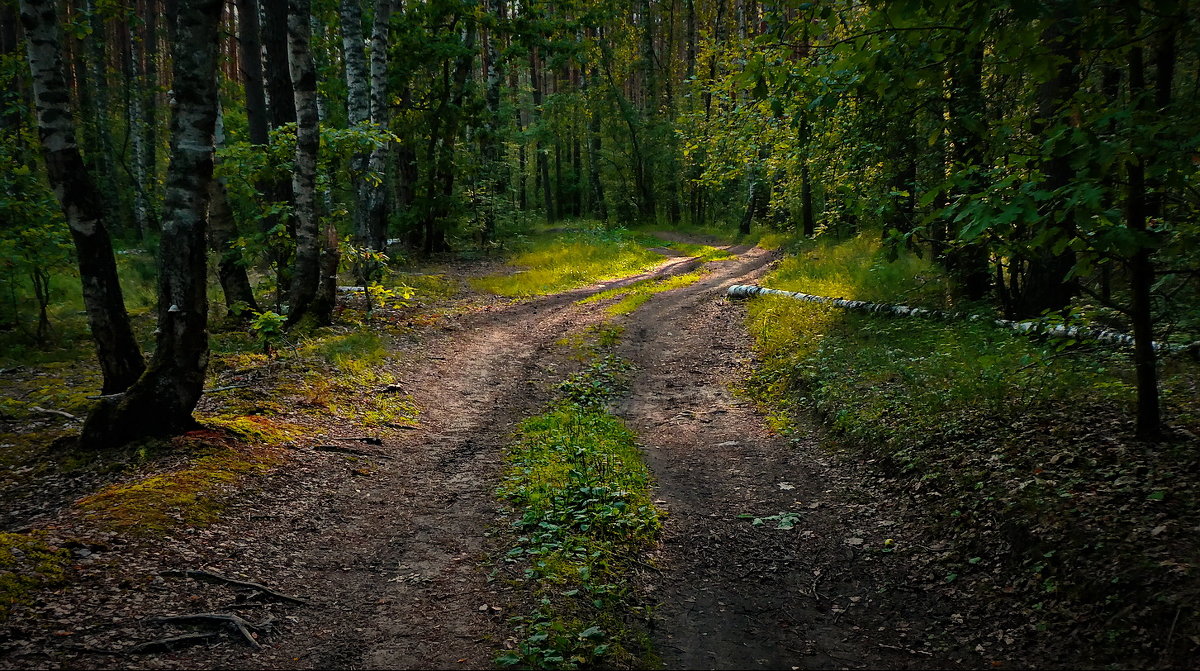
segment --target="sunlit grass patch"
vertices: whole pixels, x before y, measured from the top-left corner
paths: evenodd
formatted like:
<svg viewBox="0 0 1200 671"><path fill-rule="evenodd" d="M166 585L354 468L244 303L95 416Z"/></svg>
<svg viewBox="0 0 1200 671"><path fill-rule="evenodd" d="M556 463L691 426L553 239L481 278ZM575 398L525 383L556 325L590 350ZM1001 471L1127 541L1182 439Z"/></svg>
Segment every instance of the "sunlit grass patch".
<svg viewBox="0 0 1200 671"><path fill-rule="evenodd" d="M382 364L388 354L383 339L378 333L365 329L344 335L336 336L328 336L316 342L312 347L327 362L335 366L345 373L355 374Z"/></svg>
<svg viewBox="0 0 1200 671"><path fill-rule="evenodd" d="M892 303L906 303L930 308L945 307L951 286L942 272L934 267L927 258L902 251L895 260L888 260L877 232L865 232L845 241L832 241L820 239L806 243L791 256L785 257L761 284L773 288L844 299Z"/></svg>
<svg viewBox="0 0 1200 671"><path fill-rule="evenodd" d="M623 286L603 291L578 301L577 304L587 304L622 297L619 301L607 307L605 311L614 316L628 314L634 311L656 294L691 285L707 274L705 270L662 278L642 280Z"/></svg>
<svg viewBox="0 0 1200 671"><path fill-rule="evenodd" d="M681 242L670 242L667 246L685 255L698 258L702 262L729 260L737 257L725 249L708 245L696 244Z"/></svg>
<svg viewBox="0 0 1200 671"><path fill-rule="evenodd" d="M618 235L606 237L596 237L567 240L538 241L531 249L513 257L509 263L526 269L510 275L484 277L470 280L475 288L504 296L532 296L552 293L588 285L595 282L642 272L662 262L662 256Z"/></svg>

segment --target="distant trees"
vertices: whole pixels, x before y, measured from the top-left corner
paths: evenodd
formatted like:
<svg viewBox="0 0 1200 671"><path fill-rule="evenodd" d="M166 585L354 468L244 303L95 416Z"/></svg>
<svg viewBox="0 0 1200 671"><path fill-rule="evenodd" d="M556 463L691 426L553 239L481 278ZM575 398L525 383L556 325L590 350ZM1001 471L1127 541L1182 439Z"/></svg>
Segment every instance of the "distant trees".
<svg viewBox="0 0 1200 671"><path fill-rule="evenodd" d="M1009 318L1065 313L1086 303L1093 314L1136 331L1142 344L1164 336L1162 324L1197 324L1196 148L1200 119L1188 107L1197 93L1196 16L1189 2L1121 1L1113 12L1075 0L1010 5L899 0L764 3L757 0L585 0L566 4L535 0L358 1L236 0L221 3L225 30L213 38L225 131L208 210L208 234L230 311L270 306L294 326L330 322L343 243L380 251L400 239L398 254L433 254L468 245L498 246L536 222L588 215L608 221L793 228L805 235L844 235L867 228L881 230L891 254L906 249L927 253L958 279L964 299L990 302ZM11 54L23 40L31 76L12 79L18 93L35 99L47 154L42 164L15 157L33 184L52 184L64 200L108 394L129 388L145 366L120 298L109 235L128 242L169 238L164 189L168 107L181 101L177 54L179 1L143 0L127 3L23 0L26 30L0 30L0 52ZM1142 433L1155 433L1154 351L1138 348ZM34 123L18 101L1 109L6 128ZM20 133L5 131L6 156L22 156ZM14 212L37 209L31 195L3 203ZM44 30L63 27L53 51Z"/></svg>

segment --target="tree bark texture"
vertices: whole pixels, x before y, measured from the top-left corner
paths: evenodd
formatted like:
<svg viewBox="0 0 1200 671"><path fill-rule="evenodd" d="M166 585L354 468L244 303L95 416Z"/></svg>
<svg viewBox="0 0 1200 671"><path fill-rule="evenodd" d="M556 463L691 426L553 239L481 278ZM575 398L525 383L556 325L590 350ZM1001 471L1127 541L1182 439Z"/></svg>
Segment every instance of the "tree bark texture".
<svg viewBox="0 0 1200 671"><path fill-rule="evenodd" d="M223 0L180 0L173 52L173 78L176 102L171 121L170 159L164 201L164 218L159 248L158 323L155 353L146 371L124 395L101 401L86 420L82 437L85 445L100 447L121 444L141 437L171 435L196 426L191 414L202 393L209 354L205 218L213 167L213 138L217 114L217 31Z"/></svg>
<svg viewBox="0 0 1200 671"><path fill-rule="evenodd" d="M388 93L388 52L390 45L390 29L393 0L377 0L371 43L370 74L370 120L379 128L386 128L389 120ZM367 189L365 197L360 196L364 205L369 244L374 250L384 251L387 245L386 195L384 183L389 147L386 143L373 147L368 158L368 170L377 180L363 180L360 184Z"/></svg>
<svg viewBox="0 0 1200 671"><path fill-rule="evenodd" d="M49 0L21 0L20 9L25 31L41 145L49 178L66 217L75 247L85 307L103 376L102 394L119 393L132 385L144 371L145 364L125 308L110 237L104 221L103 201L84 164L78 148L62 57L62 44L56 16L56 3Z"/></svg>
<svg viewBox="0 0 1200 671"><path fill-rule="evenodd" d="M293 194L293 214L296 224L296 248L295 265L291 288L288 323L294 325L311 311L318 291L321 273L320 259L323 242L321 238L315 200L316 194L316 164L319 145L319 120L317 108L316 74L310 47L311 35L309 21L311 3L307 0L288 0L288 40L289 62L297 121L295 163L292 182ZM318 323L328 323L329 316L314 312L313 316Z"/></svg>

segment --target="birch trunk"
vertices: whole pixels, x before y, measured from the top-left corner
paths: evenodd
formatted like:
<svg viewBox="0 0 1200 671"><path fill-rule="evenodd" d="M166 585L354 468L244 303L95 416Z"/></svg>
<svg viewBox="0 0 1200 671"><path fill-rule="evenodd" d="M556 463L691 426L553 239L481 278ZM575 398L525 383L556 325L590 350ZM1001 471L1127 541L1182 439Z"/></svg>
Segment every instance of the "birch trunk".
<svg viewBox="0 0 1200 671"><path fill-rule="evenodd" d="M347 89L347 120L350 127L369 121L370 116L370 100L368 84L368 74L362 27L362 10L359 0L341 0L340 11L342 34L344 72ZM367 215L367 202L368 195L367 178L369 151L356 151L350 160L350 176L356 187L356 200L352 209L352 217L356 245L367 246L371 238Z"/></svg>
<svg viewBox="0 0 1200 671"><path fill-rule="evenodd" d="M21 17L24 24L40 138L48 175L68 222L76 251L85 307L103 376L102 394L118 393L128 388L143 372L145 365L125 308L110 237L104 221L103 203L95 184L85 168L77 143L62 55L60 32L57 24L56 3L50 0L23 0L20 4Z"/></svg>
<svg viewBox="0 0 1200 671"><path fill-rule="evenodd" d="M289 0L288 25L289 63L297 122L295 164L292 183L293 195L293 213L296 229L296 258L291 287L288 323L292 326L311 312L318 323L328 322L328 316L313 312L313 303L318 291L321 274L320 262L322 243L315 202L316 190L316 163L319 144L319 128L315 69L310 49L310 0Z"/></svg>
<svg viewBox="0 0 1200 671"><path fill-rule="evenodd" d="M386 128L389 122L388 91L388 53L390 42L390 29L393 0L378 0L371 39L370 75L370 120L379 127ZM368 160L368 171L374 177L363 182L367 189L365 201L366 227L369 235L368 240L372 248L381 251L385 250L387 244L386 207L386 194L384 183L389 147L385 144L373 147Z"/></svg>
<svg viewBox="0 0 1200 671"><path fill-rule="evenodd" d="M217 31L223 0L180 0L173 53L173 78L176 102L171 124L171 162L168 170L164 203L164 219L159 248L158 324L155 353L144 375L124 394L101 401L86 420L82 436L83 444L100 447L122 444L141 437L171 435L196 426L191 414L202 393L209 352L207 322L205 216L213 167L213 136L217 113Z"/></svg>

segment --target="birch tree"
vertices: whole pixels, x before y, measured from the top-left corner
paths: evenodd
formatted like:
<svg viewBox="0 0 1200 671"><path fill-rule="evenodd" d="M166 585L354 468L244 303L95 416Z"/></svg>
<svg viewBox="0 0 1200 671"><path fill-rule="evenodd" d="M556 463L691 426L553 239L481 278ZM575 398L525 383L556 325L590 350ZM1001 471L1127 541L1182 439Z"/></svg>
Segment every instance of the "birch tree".
<svg viewBox="0 0 1200 671"><path fill-rule="evenodd" d="M39 133L48 176L68 222L75 247L85 307L103 376L102 394L113 394L126 390L144 370L145 364L126 312L101 196L85 166L77 144L68 86L63 65L62 43L56 15L57 3L47 0L23 0L20 4L22 22L25 26Z"/></svg>
<svg viewBox="0 0 1200 671"><path fill-rule="evenodd" d="M192 412L202 393L209 354L206 245L205 240L206 217L213 166L213 139L217 114L217 30L223 2L219 0L180 0L174 33L173 70L175 102L170 131L170 157L163 208L164 218L158 253L159 263L156 344L154 355L145 372L127 392L103 399L87 417L82 436L83 444L92 448L120 444L145 436L173 435L196 426Z"/></svg>

